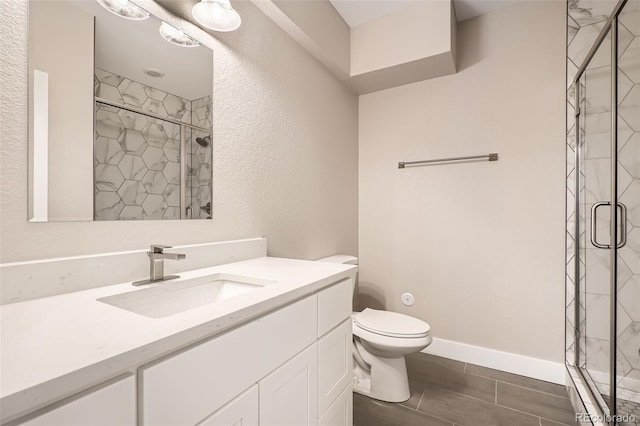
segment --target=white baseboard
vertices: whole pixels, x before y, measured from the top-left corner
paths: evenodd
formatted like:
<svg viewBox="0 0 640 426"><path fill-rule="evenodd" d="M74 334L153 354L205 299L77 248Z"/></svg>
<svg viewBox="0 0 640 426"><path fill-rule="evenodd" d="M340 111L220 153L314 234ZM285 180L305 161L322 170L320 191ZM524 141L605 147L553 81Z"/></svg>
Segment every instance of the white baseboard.
<svg viewBox="0 0 640 426"><path fill-rule="evenodd" d="M464 362L533 378L559 384L565 385L566 377L565 364L496 350L443 339L434 338L431 344L421 352Z"/></svg>

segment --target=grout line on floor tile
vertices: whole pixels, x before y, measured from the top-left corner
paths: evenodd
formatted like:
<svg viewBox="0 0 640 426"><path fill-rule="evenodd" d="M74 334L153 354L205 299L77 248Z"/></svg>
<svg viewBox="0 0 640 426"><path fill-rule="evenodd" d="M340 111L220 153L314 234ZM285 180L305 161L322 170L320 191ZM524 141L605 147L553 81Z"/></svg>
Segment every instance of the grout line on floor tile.
<svg viewBox="0 0 640 426"><path fill-rule="evenodd" d="M402 406L402 407L419 413L436 419L444 421L448 423L451 423L452 426L456 426L451 421L441 417L439 417L429 412L423 411L418 410L418 408L412 408L402 404L403 403L397 403L397 405ZM424 393L424 391L421 395L421 397L417 407L419 407L423 397Z"/></svg>
<svg viewBox="0 0 640 426"><path fill-rule="evenodd" d="M439 386L431 385L431 388L436 390L448 392L462 396L464 398L469 398L489 404L495 405L505 409L520 413L532 417L536 418L541 419L540 416L510 407L502 405L497 403L497 381L495 380L493 381L496 382L496 402L492 403L489 401L469 395L453 391L449 389L443 388ZM423 392L420 400L416 410L428 415L438 418L439 417L434 416L427 411L419 410L421 404L424 399L424 391L427 388L423 388ZM558 423L556 420L546 419ZM441 419L442 420L449 422L449 420ZM556 396L551 394L549 395Z"/></svg>
<svg viewBox="0 0 640 426"><path fill-rule="evenodd" d="M487 376L466 371L466 363L464 372L469 375L486 379L490 380L494 380L503 383L524 388L532 390L539 392L548 394L568 399L568 396L566 397L561 396L551 393L535 389L525 386L516 384L503 380L490 377ZM567 385L562 385L555 383L542 380L527 376L520 376L525 378L547 383L555 384L559 386L565 387ZM510 374L518 375L514 373L510 373L506 371L500 370L494 370L496 371L505 373Z"/></svg>
<svg viewBox="0 0 640 426"><path fill-rule="evenodd" d="M543 419L551 422L556 423L559 425L566 426L570 426L565 423L563 423L557 420L553 420L545 417L540 416L540 421L542 422Z"/></svg>
<svg viewBox="0 0 640 426"><path fill-rule="evenodd" d="M497 404L498 400L498 381L496 380L494 384L495 392L494 399L494 403Z"/></svg>
<svg viewBox="0 0 640 426"><path fill-rule="evenodd" d="M495 404L496 406L507 409L524 414L541 419L541 417L535 414L523 411L510 407L499 404ZM548 420L553 422L560 423L558 421L545 418L545 420Z"/></svg>
<svg viewBox="0 0 640 426"><path fill-rule="evenodd" d="M542 422L540 417L538 417L539 423L540 426L542 426Z"/></svg>
<svg viewBox="0 0 640 426"><path fill-rule="evenodd" d="M432 385L431 388L436 389L442 391L453 393L460 396L467 398L469 398L489 404L498 405L496 404L491 402L491 401L466 394L458 392L442 387L434 385Z"/></svg>
<svg viewBox="0 0 640 426"><path fill-rule="evenodd" d="M419 401L416 407L416 410L419 411L419 408L423 400L425 391L426 385L423 385L422 388L422 390Z"/></svg>
<svg viewBox="0 0 640 426"><path fill-rule="evenodd" d="M446 419L432 414L424 411L420 411L420 413L436 419L449 423L452 425L454 425L455 424L451 421Z"/></svg>
<svg viewBox="0 0 640 426"><path fill-rule="evenodd" d="M496 381L502 383L513 386L533 391L552 396L559 398L565 399L569 400L568 395L566 397L552 393L547 392L535 389L529 387L511 383L496 379Z"/></svg>

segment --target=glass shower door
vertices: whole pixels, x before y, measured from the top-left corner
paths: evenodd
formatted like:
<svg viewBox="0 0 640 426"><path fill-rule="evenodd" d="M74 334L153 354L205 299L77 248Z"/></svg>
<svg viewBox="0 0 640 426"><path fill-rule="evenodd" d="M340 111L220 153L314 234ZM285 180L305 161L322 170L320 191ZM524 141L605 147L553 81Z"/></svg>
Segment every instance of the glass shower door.
<svg viewBox="0 0 640 426"><path fill-rule="evenodd" d="M640 1L628 1L622 9L617 21L618 37L618 65L617 69L618 93L617 139L618 143L617 176L618 181L617 190L618 202L627 210L626 225L623 229L626 239L618 251L616 259L617 267L617 357L616 378L617 414L621 416L635 416L635 421L622 421L621 424L640 424Z"/></svg>
<svg viewBox="0 0 640 426"><path fill-rule="evenodd" d="M610 399L611 359L611 255L609 232L611 207L611 171L612 105L611 46L610 33L601 45L579 80L578 95L579 111L578 122L579 136L577 190L577 210L579 214L579 224L578 257L582 262L578 264L580 280L578 298L579 349L578 364L593 393L600 401L603 408L607 407Z"/></svg>

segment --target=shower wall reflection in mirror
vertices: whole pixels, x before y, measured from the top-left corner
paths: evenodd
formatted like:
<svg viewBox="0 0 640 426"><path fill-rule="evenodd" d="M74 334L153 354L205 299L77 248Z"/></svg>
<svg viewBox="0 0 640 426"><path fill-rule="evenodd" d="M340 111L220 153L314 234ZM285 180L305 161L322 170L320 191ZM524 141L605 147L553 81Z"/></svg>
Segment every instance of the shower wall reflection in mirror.
<svg viewBox="0 0 640 426"><path fill-rule="evenodd" d="M30 0L29 5L29 158L29 221L188 219L211 219L212 185L212 109L213 55L211 50L152 15L140 20L127 19L107 10L94 0Z"/></svg>

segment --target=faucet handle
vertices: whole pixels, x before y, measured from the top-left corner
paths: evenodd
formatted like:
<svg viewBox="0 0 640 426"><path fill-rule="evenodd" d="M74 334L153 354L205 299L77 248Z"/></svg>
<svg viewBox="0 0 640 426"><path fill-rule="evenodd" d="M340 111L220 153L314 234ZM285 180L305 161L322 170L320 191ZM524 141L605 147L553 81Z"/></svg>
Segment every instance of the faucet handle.
<svg viewBox="0 0 640 426"><path fill-rule="evenodd" d="M161 254L162 254L164 249L168 248L172 248L172 246L157 244L152 244L150 247L150 253Z"/></svg>

